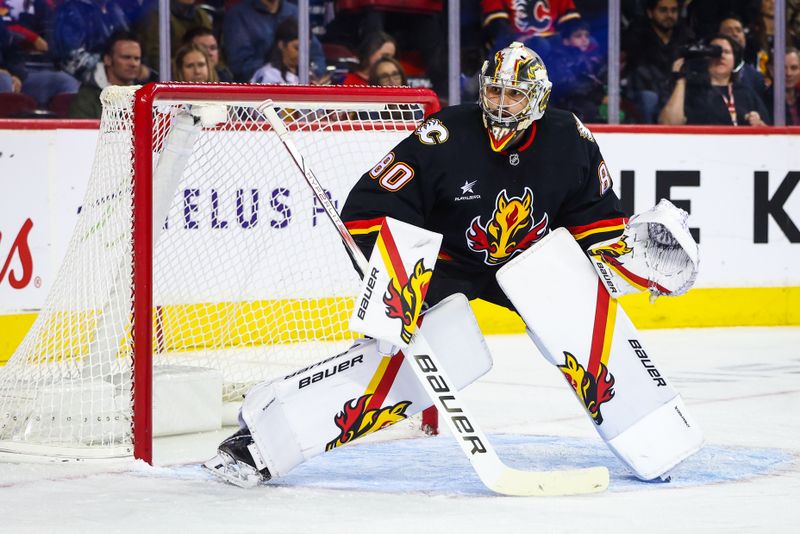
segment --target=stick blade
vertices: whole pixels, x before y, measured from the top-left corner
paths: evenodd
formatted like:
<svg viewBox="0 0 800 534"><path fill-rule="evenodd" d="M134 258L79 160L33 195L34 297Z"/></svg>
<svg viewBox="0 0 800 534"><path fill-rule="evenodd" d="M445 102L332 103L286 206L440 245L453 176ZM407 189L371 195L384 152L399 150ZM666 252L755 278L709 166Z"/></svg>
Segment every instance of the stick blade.
<svg viewBox="0 0 800 534"><path fill-rule="evenodd" d="M607 467L593 467L584 469L545 471L536 472L530 471L525 471L509 468L504 469L495 480L486 486L494 492L505 495L516 496L553 496L574 495L601 492L607 490L609 483L609 473Z"/></svg>

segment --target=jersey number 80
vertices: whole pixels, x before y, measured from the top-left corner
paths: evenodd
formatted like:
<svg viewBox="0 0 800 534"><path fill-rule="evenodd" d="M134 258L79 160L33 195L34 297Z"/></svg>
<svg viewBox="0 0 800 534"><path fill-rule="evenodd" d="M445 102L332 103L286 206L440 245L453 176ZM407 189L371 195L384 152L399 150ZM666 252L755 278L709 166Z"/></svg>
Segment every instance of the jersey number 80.
<svg viewBox="0 0 800 534"><path fill-rule="evenodd" d="M398 191L410 181L414 175L414 170L406 163L399 161L393 164L395 157L394 153L390 152L378 163L369 171L370 177L378 180L379 185L385 189L392 192Z"/></svg>

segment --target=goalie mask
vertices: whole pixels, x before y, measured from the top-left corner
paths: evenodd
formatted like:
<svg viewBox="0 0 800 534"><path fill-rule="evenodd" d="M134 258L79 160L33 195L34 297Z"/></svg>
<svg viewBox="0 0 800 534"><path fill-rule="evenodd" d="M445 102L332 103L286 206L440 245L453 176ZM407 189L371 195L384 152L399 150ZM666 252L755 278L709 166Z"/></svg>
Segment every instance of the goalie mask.
<svg viewBox="0 0 800 534"><path fill-rule="evenodd" d="M488 132L491 148L497 152L502 151L514 138L543 116L549 99L552 85L548 78L546 67L538 54L518 42L514 42L508 47L497 52L493 58L483 63L480 79L480 106L483 112L483 120Z"/></svg>

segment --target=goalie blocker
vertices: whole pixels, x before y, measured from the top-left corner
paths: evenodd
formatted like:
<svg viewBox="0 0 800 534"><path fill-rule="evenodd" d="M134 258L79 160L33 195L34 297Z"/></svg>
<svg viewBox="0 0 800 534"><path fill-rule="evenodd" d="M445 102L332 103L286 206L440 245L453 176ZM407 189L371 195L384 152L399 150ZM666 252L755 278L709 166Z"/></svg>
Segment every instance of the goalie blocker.
<svg viewBox="0 0 800 534"><path fill-rule="evenodd" d="M559 228L503 267L497 273L498 282L526 324L529 335L543 355L561 371L583 405L598 432L610 448L640 479L650 480L662 477L677 464L700 449L703 441L702 433L688 412L679 395L656 364L631 321L611 296L577 243L565 229Z"/></svg>

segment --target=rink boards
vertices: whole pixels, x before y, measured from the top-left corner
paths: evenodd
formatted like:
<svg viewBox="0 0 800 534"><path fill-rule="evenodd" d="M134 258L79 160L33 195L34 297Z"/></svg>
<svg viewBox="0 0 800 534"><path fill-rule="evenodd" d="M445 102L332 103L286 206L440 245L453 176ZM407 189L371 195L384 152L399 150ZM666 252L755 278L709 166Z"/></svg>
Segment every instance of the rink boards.
<svg viewBox="0 0 800 534"><path fill-rule="evenodd" d="M623 305L639 327L655 327L800 324L800 271L793 266L800 264L800 194L797 187L800 176L800 138L794 130L735 129L654 130L650 128L617 128L595 127L596 137L614 179L614 189L631 212L643 211L665 196L690 213L689 223L701 243L701 268L696 288L680 299L661 299L652 306L645 296L627 297ZM69 240L90 171L97 132L93 123L16 121L0 125L0 176L5 177L6 193L0 197L0 359L5 360L33 320L46 295ZM480 303L475 308L486 333L518 332L521 326L516 317ZM297 239L308 239L308 229L288 226L273 230L297 234ZM322 288L310 288L321 298L329 297ZM353 169L352 180L356 180L364 169ZM278 300L290 301L293 295L281 295ZM212 231L209 225L193 231ZM341 205L345 198L334 198Z"/></svg>

